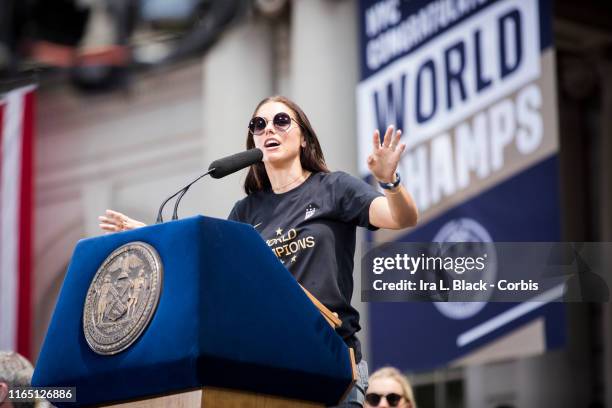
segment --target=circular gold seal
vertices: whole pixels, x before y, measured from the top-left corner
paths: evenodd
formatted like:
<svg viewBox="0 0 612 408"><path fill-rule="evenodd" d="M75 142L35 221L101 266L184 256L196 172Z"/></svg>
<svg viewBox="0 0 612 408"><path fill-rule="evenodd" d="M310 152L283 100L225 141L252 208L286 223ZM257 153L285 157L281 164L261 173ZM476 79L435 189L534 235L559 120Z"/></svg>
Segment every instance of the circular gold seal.
<svg viewBox="0 0 612 408"><path fill-rule="evenodd" d="M89 287L85 301L83 316L83 330L87 343L94 352L103 355L112 355L123 351L137 340L152 319L159 301L163 275L163 267L157 251L150 245L143 242L133 242L122 246L111 253L100 266Z"/></svg>

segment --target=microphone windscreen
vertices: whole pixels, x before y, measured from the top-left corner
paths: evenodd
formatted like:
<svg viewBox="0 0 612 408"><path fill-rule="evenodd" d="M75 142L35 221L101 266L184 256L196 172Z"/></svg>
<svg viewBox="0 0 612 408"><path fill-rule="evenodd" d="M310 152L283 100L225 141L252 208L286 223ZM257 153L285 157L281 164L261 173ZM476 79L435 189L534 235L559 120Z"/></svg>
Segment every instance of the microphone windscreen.
<svg viewBox="0 0 612 408"><path fill-rule="evenodd" d="M263 153L258 147L213 161L207 170L215 169L210 172L211 177L216 178L221 178L228 175L261 161L263 158Z"/></svg>

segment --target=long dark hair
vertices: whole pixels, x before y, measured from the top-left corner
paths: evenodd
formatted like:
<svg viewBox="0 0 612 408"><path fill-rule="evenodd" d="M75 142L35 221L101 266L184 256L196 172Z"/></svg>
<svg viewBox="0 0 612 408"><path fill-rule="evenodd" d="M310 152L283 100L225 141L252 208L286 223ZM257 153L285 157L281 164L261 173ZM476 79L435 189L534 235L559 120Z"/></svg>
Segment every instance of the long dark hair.
<svg viewBox="0 0 612 408"><path fill-rule="evenodd" d="M262 100L256 107L252 116L253 118L262 105L269 102L279 102L284 104L295 113L297 122L300 125L306 146L300 148L300 161L302 168L313 173L320 172L329 172L324 158L323 153L315 132L310 123L306 115L298 105L284 96L271 96ZM258 162L250 167L244 183L244 189L247 195L260 191L271 189L271 184L265 169L264 162ZM246 148L250 149L255 147L253 136L250 132L247 132Z"/></svg>

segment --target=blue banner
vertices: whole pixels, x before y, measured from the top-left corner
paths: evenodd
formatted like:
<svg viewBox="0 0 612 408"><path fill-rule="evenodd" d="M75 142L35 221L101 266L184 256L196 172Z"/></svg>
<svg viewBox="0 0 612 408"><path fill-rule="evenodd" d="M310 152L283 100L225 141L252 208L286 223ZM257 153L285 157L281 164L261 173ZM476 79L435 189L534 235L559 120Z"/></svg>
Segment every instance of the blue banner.
<svg viewBox="0 0 612 408"><path fill-rule="evenodd" d="M415 199L420 211L420 223L410 231L379 231L368 236L373 241L455 242L460 241L558 241L560 237L558 174L558 140L554 54L551 30L551 3L547 0L381 0L360 0L361 78L357 91L359 160L362 176L367 177L366 157L370 153L372 132L392 124L403 130L402 141L408 146L398 168L405 186ZM563 304L545 302L512 304L478 302L414 304L370 304L370 335L373 365L391 364L407 370L423 370L445 365L479 361L478 352L520 337L523 345L510 351L502 347L486 354L493 359L540 353L564 344L565 321Z"/></svg>

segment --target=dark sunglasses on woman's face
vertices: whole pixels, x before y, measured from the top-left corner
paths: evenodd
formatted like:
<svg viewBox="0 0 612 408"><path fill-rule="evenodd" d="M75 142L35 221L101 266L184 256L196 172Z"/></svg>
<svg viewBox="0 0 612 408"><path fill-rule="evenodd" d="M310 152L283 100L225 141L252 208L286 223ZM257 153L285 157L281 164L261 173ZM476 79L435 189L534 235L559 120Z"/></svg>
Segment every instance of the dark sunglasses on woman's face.
<svg viewBox="0 0 612 408"><path fill-rule="evenodd" d="M276 130L284 132L288 131L291 125L291 121L296 119L291 118L289 114L282 112L275 114L272 120L273 125ZM268 122L268 119L258 116L252 118L250 122L248 127L251 134L255 135L259 135L263 134Z"/></svg>
<svg viewBox="0 0 612 408"><path fill-rule="evenodd" d="M393 407L397 407L401 400L402 396L395 393L391 393L384 395L373 393L368 393L365 397L366 402L371 406L375 407L379 405L382 398L384 397L388 402L389 406Z"/></svg>

